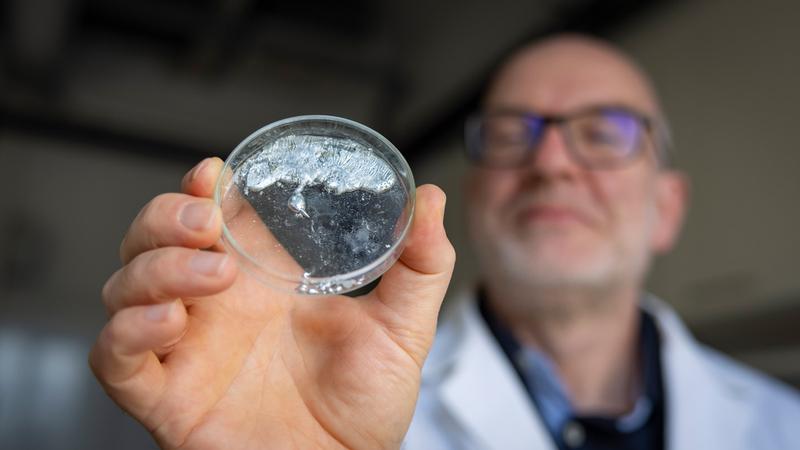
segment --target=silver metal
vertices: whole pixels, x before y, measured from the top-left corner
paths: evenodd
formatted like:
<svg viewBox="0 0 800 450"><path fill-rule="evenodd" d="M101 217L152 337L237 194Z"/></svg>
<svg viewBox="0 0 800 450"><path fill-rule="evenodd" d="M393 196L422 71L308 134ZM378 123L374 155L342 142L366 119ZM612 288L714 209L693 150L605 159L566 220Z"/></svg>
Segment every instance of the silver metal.
<svg viewBox="0 0 800 450"><path fill-rule="evenodd" d="M223 211L225 243L249 272L271 286L304 294L325 295L349 292L377 278L398 259L413 215L414 199L413 177L407 164L395 147L379 134L356 122L330 116L301 116L280 121L262 128L243 141L229 157L217 187L216 198Z"/></svg>

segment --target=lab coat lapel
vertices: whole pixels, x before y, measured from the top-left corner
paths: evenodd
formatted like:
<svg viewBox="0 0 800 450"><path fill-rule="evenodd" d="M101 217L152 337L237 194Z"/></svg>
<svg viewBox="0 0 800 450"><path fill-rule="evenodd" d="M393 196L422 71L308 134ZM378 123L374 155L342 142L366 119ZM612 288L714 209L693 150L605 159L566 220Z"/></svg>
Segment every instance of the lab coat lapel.
<svg viewBox="0 0 800 450"><path fill-rule="evenodd" d="M666 403L666 424L667 448L671 450L696 449L721 449L732 450L746 448L745 437L747 426L752 419L747 406L747 393L725 384L716 376L702 348L694 339L674 312L655 298L647 297L643 306L656 317L661 337L662 363L664 372Z"/></svg>
<svg viewBox="0 0 800 450"><path fill-rule="evenodd" d="M442 385L442 400L446 408L465 428L472 437L481 443L481 448L509 450L520 449L551 449L555 448L526 391L503 352L479 315L474 301L464 301L459 306L457 326L454 330L458 344L451 368Z"/></svg>

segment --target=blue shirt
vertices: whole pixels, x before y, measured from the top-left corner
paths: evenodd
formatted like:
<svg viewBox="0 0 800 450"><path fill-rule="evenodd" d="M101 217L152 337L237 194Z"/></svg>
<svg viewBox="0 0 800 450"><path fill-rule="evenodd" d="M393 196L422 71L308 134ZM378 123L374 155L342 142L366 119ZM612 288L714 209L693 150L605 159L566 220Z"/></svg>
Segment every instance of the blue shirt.
<svg viewBox="0 0 800 450"><path fill-rule="evenodd" d="M658 330L652 317L642 310L641 314L639 338L642 366L641 381L644 388L637 400L632 411L620 417L590 416L581 416L575 413L568 393L558 375L553 363L546 355L533 349L521 346L510 331L489 311L484 293L480 292L478 310L519 376L555 443L560 450L643 449L660 450L666 447L664 440L664 403Z"/></svg>

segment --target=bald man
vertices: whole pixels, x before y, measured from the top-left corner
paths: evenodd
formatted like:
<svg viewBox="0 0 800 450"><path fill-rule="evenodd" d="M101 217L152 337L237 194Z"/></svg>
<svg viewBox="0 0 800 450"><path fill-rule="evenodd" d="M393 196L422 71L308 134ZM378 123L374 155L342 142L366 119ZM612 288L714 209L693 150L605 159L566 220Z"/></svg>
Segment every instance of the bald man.
<svg viewBox="0 0 800 450"><path fill-rule="evenodd" d="M669 251L679 234L688 194L685 177L669 167L667 159L668 130L654 90L643 72L619 50L594 39L570 35L551 38L520 49L502 66L486 92L481 111L467 122L467 148L473 166L466 183L471 237L481 270L480 288L465 294L442 323L423 377L421 396L407 440L410 449L755 449L800 448L800 437L790 429L800 422L800 401L795 391L742 367L696 343L670 309L641 290L653 255Z"/></svg>
<svg viewBox="0 0 800 450"><path fill-rule="evenodd" d="M481 287L457 300L441 326L429 359L439 311L455 258L442 226L444 195L432 185L417 189L417 210L406 250L372 293L360 298L310 298L274 291L243 273L219 245L222 215L210 198L222 164L218 159L205 160L183 178L182 193L157 196L135 218L119 249L124 266L110 277L102 292L109 318L90 355L90 365L110 397L148 429L163 449L347 448L352 449L449 449L664 448L675 449L800 448L800 442L788 427L800 422L798 395L697 345L667 306L641 292L651 256L669 250L680 230L686 199L685 179L667 166L665 124L652 88L636 66L610 46L584 37L561 36L521 49L501 68L486 95L483 110L468 122L467 141L475 167L469 178L470 227L483 271Z"/></svg>

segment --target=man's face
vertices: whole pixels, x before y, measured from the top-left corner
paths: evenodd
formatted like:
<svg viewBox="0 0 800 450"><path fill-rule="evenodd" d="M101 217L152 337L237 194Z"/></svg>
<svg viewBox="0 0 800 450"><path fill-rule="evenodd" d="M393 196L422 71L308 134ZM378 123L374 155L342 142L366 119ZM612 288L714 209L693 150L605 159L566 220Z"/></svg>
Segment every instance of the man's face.
<svg viewBox="0 0 800 450"><path fill-rule="evenodd" d="M569 155L563 135L557 127L550 126L530 161L515 169L474 169L469 179L470 223L473 240L486 272L498 274L503 279L510 277L533 286L606 286L640 282L645 273L652 253L669 249L679 227L682 214L682 185L675 174L659 170L654 152L654 139L644 138L642 156L618 169L589 169L578 165ZM485 110L515 109L549 115L565 115L594 106L613 105L624 106L655 117L658 108L650 90L637 71L617 56L598 48L556 44L520 56L502 71L486 98Z"/></svg>

